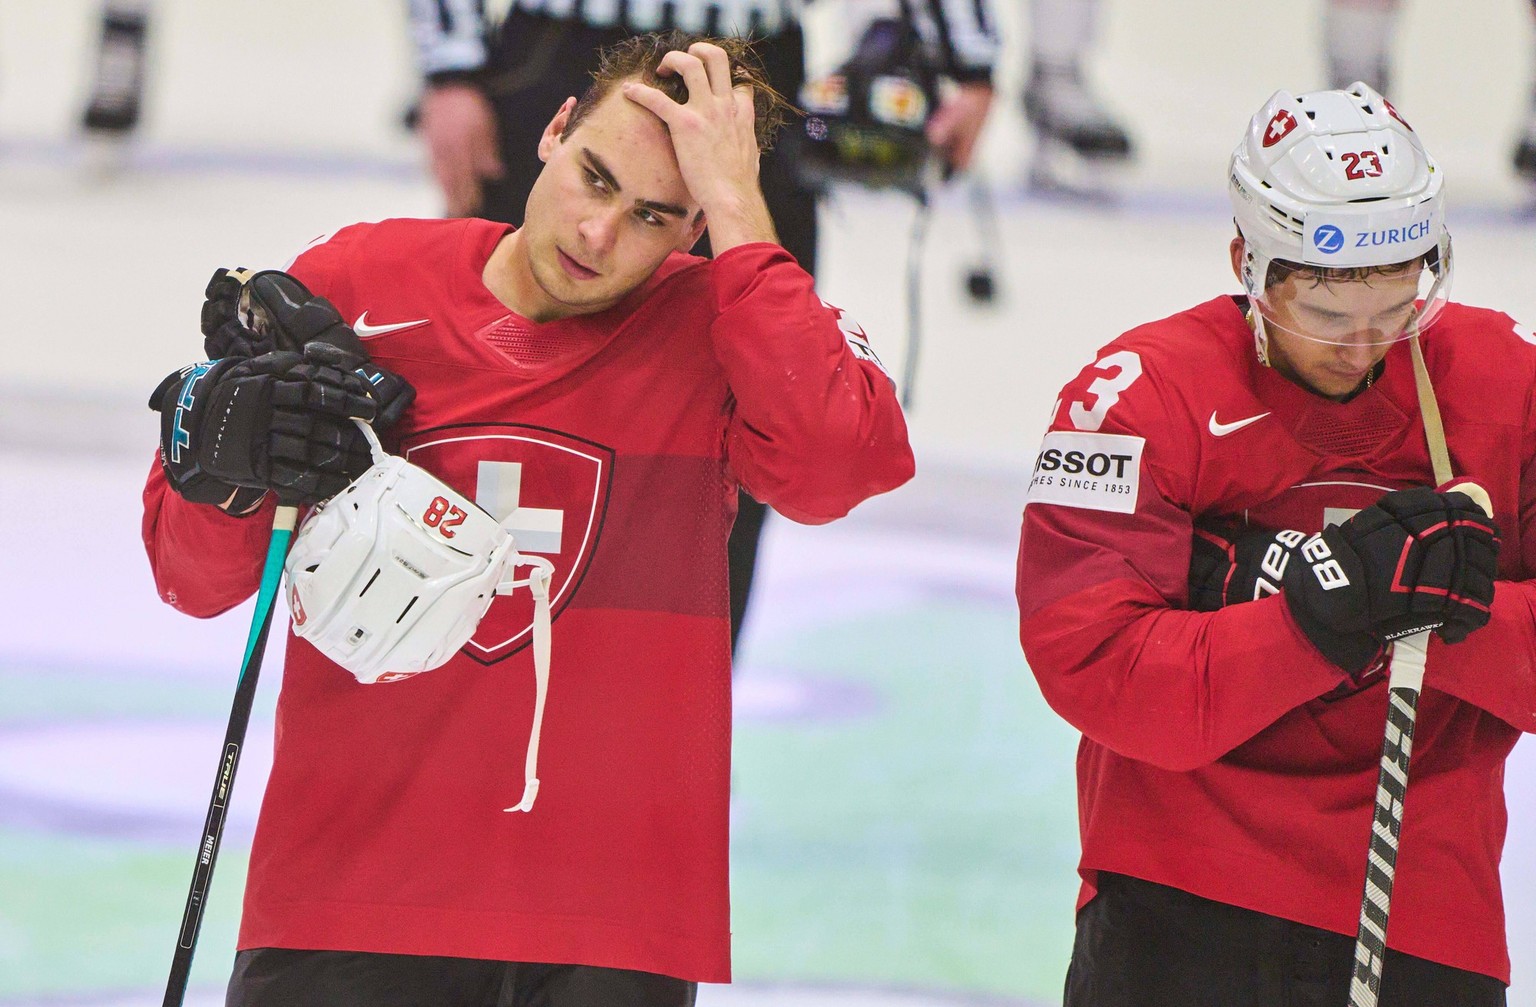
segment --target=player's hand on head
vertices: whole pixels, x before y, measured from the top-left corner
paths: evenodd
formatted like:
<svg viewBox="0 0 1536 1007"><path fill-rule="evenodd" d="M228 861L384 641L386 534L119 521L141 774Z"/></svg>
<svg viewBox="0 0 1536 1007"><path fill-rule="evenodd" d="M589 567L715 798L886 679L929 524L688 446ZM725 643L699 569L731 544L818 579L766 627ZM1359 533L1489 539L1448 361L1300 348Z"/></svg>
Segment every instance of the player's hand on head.
<svg viewBox="0 0 1536 1007"><path fill-rule="evenodd" d="M1433 630L1447 642L1458 642L1489 621L1500 540L1495 522L1465 493L1416 488L1389 493L1340 525L1330 527L1306 541L1286 574L1284 593L1299 626L1327 654L1326 642L1336 634L1366 631L1385 643L1422 630Z"/></svg>
<svg viewBox="0 0 1536 1007"><path fill-rule="evenodd" d="M156 390L149 405L162 414L161 459L173 487L189 499L213 503L216 485L275 491L286 504L314 503L333 495L372 465L369 444L352 419L372 420L378 412L365 377L338 366L331 347L315 346L302 352L276 351L251 358L231 358L190 366L168 376Z"/></svg>
<svg viewBox="0 0 1536 1007"><path fill-rule="evenodd" d="M677 50L664 56L657 70L661 76L680 75L688 90L687 102L679 103L659 89L634 80L621 85L623 96L653 113L667 125L685 185L708 213L711 204L757 191L760 156L757 140L753 91L749 85L733 83L729 56L715 44L698 42L685 51Z"/></svg>

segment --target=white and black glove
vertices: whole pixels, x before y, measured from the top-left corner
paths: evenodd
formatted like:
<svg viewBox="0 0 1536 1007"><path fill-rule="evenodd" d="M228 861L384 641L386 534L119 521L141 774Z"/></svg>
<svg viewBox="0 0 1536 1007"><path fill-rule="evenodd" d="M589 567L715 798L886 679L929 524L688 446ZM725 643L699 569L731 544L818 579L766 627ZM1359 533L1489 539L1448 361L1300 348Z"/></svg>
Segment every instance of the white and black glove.
<svg viewBox="0 0 1536 1007"><path fill-rule="evenodd" d="M221 504L239 487L247 492L225 507L233 514L247 510L268 490L275 490L283 504L310 504L333 496L373 464L369 444L352 419L374 420L378 410L366 378L351 369L351 356L325 343L311 343L301 352L277 351L250 358L235 357L195 364L172 373L158 385L148 405L161 413L161 460L171 485L181 495L196 502Z"/></svg>
<svg viewBox="0 0 1536 1007"><path fill-rule="evenodd" d="M371 363L364 345L329 300L313 295L302 282L284 271L269 270L253 273L216 269L206 288L201 320L206 359L219 360L229 357L254 357L276 351L301 351L313 341L328 344L350 355L347 366L368 380L369 393L379 405L375 428L382 431L396 423L415 398L414 388L401 376Z"/></svg>
<svg viewBox="0 0 1536 1007"><path fill-rule="evenodd" d="M1389 493L1342 524L1325 529L1302 543L1285 573L1283 594L1298 625L1323 654L1342 667L1351 642L1363 631L1384 643L1424 630L1434 630L1446 643L1457 643L1489 621L1500 540L1495 522L1465 493L1416 488Z"/></svg>

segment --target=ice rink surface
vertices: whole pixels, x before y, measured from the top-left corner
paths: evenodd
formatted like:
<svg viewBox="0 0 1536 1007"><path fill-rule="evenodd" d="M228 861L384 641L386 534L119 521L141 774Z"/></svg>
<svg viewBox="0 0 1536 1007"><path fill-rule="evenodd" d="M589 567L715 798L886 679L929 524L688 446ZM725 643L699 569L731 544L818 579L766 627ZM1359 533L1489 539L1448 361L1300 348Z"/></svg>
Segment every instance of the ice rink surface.
<svg viewBox="0 0 1536 1007"><path fill-rule="evenodd" d="M910 420L920 471L913 484L824 529L771 523L738 682L733 904L738 986L700 995L716 1007L941 1007L1057 1000L1070 942L1076 842L1071 765L1076 736L1040 700L1014 638L1012 559L1029 461L1058 387L1117 332L1235 288L1226 261L1225 159L1248 117L1274 89L1321 87L1317 2L1109 1L1094 79L1134 132L1140 156L1110 203L1045 199L1021 187L1029 145L1016 114L1021 11L1002 10L1009 54L982 160L1000 212L997 303L971 304L961 278L983 252L963 190L940 195L923 259L923 355ZM437 212L413 143L397 126L413 85L400 5L344 0L157 4L146 128L128 149L88 151L72 136L87 77L95 5L80 0L20 0L0 7L0 530L0 1007L157 1004L249 614L246 608L207 623L184 619L156 601L138 542L138 493L156 434L144 397L166 371L197 356L200 291L215 265L278 266L315 235L356 220ZM1536 323L1536 216L1507 164L1533 67L1527 0L1457 5L1408 0L1398 46L1395 100L1448 172L1457 260L1453 297ZM861 321L894 373L902 368L908 201L852 192L824 207L822 294ZM215 1003L227 968L279 669L269 661L194 978L194 1004ZM1536 756L1527 740L1508 766L1510 829L1504 871L1514 969L1510 1004L1536 1006ZM812 20L820 63L846 31L835 2L823 0Z"/></svg>

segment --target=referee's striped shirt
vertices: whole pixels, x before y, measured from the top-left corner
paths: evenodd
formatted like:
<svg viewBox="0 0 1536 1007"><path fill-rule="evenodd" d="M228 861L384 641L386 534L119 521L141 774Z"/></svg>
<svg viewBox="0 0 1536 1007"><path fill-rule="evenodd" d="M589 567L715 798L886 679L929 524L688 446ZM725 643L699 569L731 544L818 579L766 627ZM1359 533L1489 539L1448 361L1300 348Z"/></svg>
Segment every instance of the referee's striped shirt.
<svg viewBox="0 0 1536 1007"><path fill-rule="evenodd" d="M636 33L677 28L708 35L772 35L800 22L803 0L514 0L512 9L609 28L617 26ZM411 24L423 74L428 80L443 79L480 69L486 63L488 29L483 0L409 0ZM937 52L946 74L959 81L990 80L999 40L984 0L911 0L919 30Z"/></svg>

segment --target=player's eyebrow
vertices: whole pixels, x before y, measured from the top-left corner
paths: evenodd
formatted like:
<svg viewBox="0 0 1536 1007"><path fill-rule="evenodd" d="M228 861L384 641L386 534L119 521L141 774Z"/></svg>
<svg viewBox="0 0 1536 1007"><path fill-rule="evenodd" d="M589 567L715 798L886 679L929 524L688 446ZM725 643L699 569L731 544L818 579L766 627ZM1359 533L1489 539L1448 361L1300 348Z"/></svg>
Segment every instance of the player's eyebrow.
<svg viewBox="0 0 1536 1007"><path fill-rule="evenodd" d="M612 172L601 158L588 148L582 147L582 153L590 169L598 175L609 187L612 192L619 193L622 189ZM637 205L659 213L685 219L689 214L688 208L652 200L636 200Z"/></svg>
<svg viewBox="0 0 1536 1007"><path fill-rule="evenodd" d="M1308 309L1320 316L1331 319L1343 319L1353 317L1350 312L1319 306L1312 306ZM1390 314L1402 311L1415 304L1418 299L1416 295L1407 298L1382 310L1379 314Z"/></svg>

